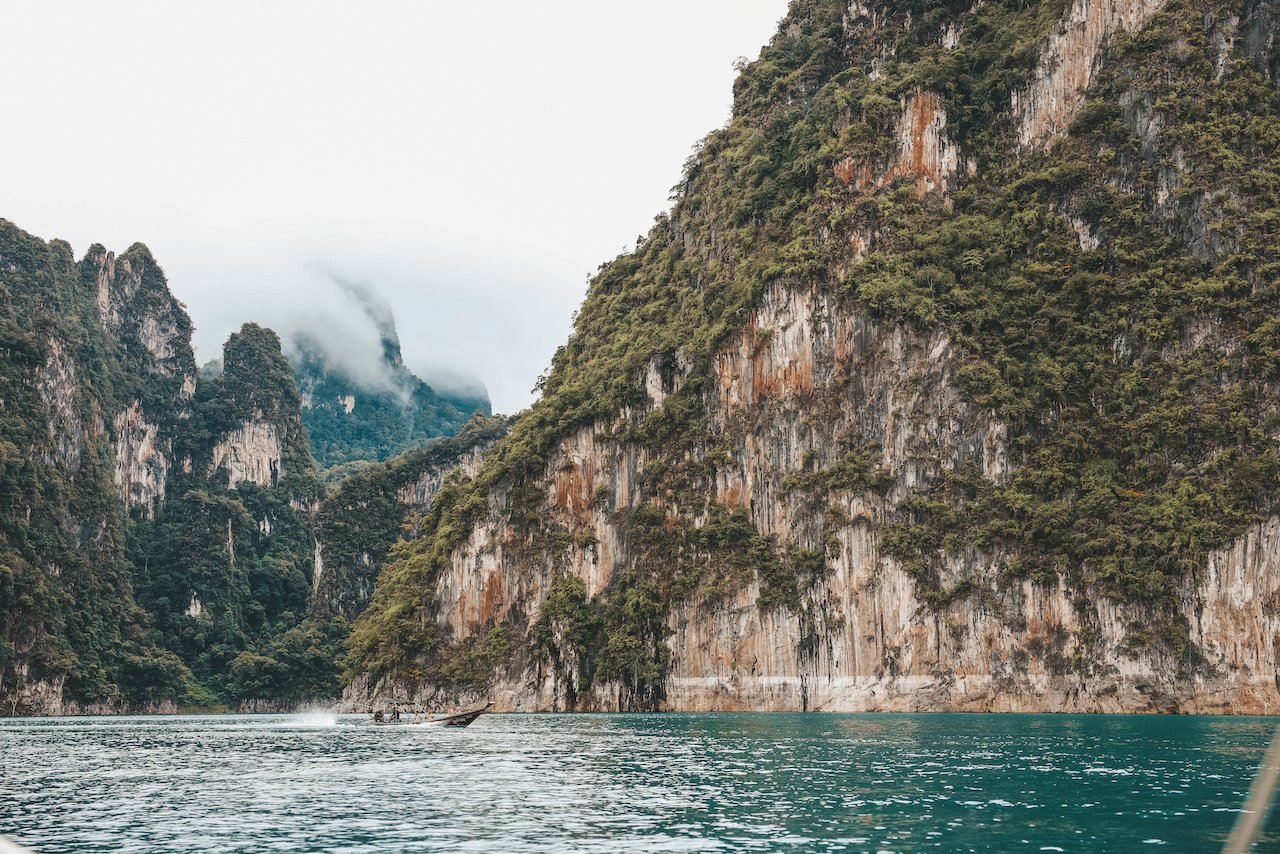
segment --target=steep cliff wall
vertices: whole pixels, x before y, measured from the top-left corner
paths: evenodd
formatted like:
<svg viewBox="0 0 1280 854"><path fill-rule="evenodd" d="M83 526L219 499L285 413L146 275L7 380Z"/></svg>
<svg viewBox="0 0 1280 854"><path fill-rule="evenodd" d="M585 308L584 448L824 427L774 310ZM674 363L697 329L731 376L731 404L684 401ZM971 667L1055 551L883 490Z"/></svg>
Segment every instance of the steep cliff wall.
<svg viewBox="0 0 1280 854"><path fill-rule="evenodd" d="M262 486L275 486L282 474L282 448L276 425L270 421L264 419L262 413L258 412L241 426L214 445L210 467L210 476L223 469L226 473L229 486L233 488L241 482L246 481Z"/></svg>
<svg viewBox="0 0 1280 854"><path fill-rule="evenodd" d="M46 242L0 219L0 715L172 711L179 705L279 708L332 698L338 689L336 664L351 616L361 609L373 581L358 579L356 561L323 574L314 520L326 492L309 447L295 375L274 331L246 323L224 346L221 374L197 378L188 319L146 246L136 244L118 256L95 244L78 263L65 241ZM453 464L478 465L479 454L505 430L505 421L479 422L463 445L443 444L396 462L394 476L382 480L394 510L370 527L349 525L368 573L375 573L410 510L426 508ZM339 557L349 542L338 535L331 549ZM370 540L371 533L390 526L384 542Z"/></svg>
<svg viewBox="0 0 1280 854"><path fill-rule="evenodd" d="M111 366L116 388L115 412L110 415L115 453L114 479L128 510L146 516L154 515L156 503L164 498L168 471L173 457L173 441L183 419L188 417L197 379L191 340L192 324L182 307L171 295L162 272L146 247L137 243L119 257L98 245L92 246L80 263L84 280L92 282L102 330L116 348Z"/></svg>
<svg viewBox="0 0 1280 854"><path fill-rule="evenodd" d="M335 648L346 628L303 627L308 611L310 557L315 548L308 516L323 492L306 444L292 372L273 333L249 325L228 343L227 372L197 389L190 322L146 247L138 244L118 256L94 245L79 263L61 240L45 243L0 219L0 495L0 713L49 714L173 709L178 701L209 705L248 696L307 697L333 694ZM235 685L234 662L247 649L272 668L272 679L245 676ZM327 660L306 661L300 650L326 649Z"/></svg>
<svg viewBox="0 0 1280 854"><path fill-rule="evenodd" d="M136 245L119 258L96 246L77 264L66 242L44 242L0 219L0 473L3 506L0 510L0 708L8 712L103 710L165 702L184 675L180 661L154 646L134 597L130 569L124 555L126 508L148 515L164 492L166 460L183 403L191 394L194 364L189 342L190 324L145 247Z"/></svg>
<svg viewBox="0 0 1280 854"><path fill-rule="evenodd" d="M312 572L312 608L316 614L326 617L339 614L352 620L364 610L372 593L375 579L393 544L413 532L414 520L429 509L433 500L455 470L468 477L475 477L486 452L507 432L507 418L476 416L460 433L348 476L321 505L316 516L316 544Z"/></svg>
<svg viewBox="0 0 1280 854"><path fill-rule="evenodd" d="M1280 710L1276 654L1278 415L1274 394L1276 245L1268 236L1277 205L1280 98L1272 78L1274 38L1224 36L1267 17L1252 3L984 3L965 8L795 2L776 39L736 83L734 121L702 142L672 211L633 252L603 267L532 408L473 475L443 489L420 522L420 537L396 549L353 636L349 703L406 692L428 702L492 696L507 708L1186 711L1268 713Z"/></svg>
<svg viewBox="0 0 1280 854"><path fill-rule="evenodd" d="M148 515L153 513L156 502L164 498L169 464L168 455L172 451L159 443L159 428L145 419L138 404L135 400L129 407L115 415L116 457L114 479L128 508L143 508Z"/></svg>
<svg viewBox="0 0 1280 854"><path fill-rule="evenodd" d="M1026 147L1047 145L1056 137L1064 134L1081 106L1108 39L1123 32L1136 33L1152 14L1165 5L1165 0L1073 0L1065 16L1039 48L1035 67L1025 88L1015 91L1012 103L1020 143Z"/></svg>

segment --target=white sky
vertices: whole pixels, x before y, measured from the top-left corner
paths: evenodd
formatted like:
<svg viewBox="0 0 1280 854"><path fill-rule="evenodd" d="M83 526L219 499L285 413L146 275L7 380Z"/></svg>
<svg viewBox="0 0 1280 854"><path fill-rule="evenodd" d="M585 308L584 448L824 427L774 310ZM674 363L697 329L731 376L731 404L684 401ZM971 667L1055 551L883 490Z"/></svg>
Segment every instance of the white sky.
<svg viewBox="0 0 1280 854"><path fill-rule="evenodd" d="M67 238L80 256L93 241L122 252L133 241L147 242L194 318L199 360L216 357L227 334L249 319L282 329L302 322L339 330L349 313L330 275L364 282L387 298L396 311L407 364L421 372L444 366L473 374L487 383L497 411L513 412L531 402L530 388L568 332L590 273L651 227L695 142L728 119L735 57L757 55L786 9L786 0L658 0L626 4L588 0L453 2L130 2L6 1L0 47L4 131L0 133L0 215L42 238Z"/></svg>

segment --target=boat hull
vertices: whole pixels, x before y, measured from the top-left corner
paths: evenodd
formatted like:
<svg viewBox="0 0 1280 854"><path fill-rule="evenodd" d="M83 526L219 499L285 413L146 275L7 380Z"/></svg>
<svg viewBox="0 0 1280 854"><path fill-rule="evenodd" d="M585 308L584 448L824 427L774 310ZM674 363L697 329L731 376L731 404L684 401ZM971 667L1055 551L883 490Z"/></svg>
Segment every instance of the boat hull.
<svg viewBox="0 0 1280 854"><path fill-rule="evenodd" d="M421 726L454 727L459 728L468 726L493 706L492 702L481 708L446 716L421 720L393 720L371 721L376 726Z"/></svg>

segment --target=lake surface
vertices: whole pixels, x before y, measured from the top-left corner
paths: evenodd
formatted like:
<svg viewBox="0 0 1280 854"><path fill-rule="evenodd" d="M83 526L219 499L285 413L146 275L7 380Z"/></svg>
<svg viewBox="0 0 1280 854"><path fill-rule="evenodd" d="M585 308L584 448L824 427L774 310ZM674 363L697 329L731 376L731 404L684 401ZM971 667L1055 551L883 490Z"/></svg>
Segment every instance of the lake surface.
<svg viewBox="0 0 1280 854"><path fill-rule="evenodd" d="M661 715L487 715L468 728L372 727L358 716L194 716L0 720L0 832L44 854L59 852L398 852L452 850L519 851L964 851L1214 851L1221 847L1277 722L1258 718L976 715L665 714ZM1275 820L1262 850L1280 850Z"/></svg>

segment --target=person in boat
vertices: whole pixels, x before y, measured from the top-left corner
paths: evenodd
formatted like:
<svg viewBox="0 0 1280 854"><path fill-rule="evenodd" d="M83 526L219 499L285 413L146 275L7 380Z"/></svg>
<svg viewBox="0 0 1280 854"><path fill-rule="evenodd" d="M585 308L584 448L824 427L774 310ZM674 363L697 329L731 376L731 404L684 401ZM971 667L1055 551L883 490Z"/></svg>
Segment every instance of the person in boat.
<svg viewBox="0 0 1280 854"><path fill-rule="evenodd" d="M393 709L391 716L391 720L397 722L401 719L399 708L397 707Z"/></svg>
<svg viewBox="0 0 1280 854"><path fill-rule="evenodd" d="M384 715L382 709L374 710L373 717L373 721L379 723L384 722Z"/></svg>

